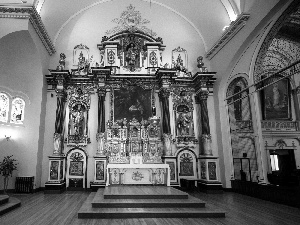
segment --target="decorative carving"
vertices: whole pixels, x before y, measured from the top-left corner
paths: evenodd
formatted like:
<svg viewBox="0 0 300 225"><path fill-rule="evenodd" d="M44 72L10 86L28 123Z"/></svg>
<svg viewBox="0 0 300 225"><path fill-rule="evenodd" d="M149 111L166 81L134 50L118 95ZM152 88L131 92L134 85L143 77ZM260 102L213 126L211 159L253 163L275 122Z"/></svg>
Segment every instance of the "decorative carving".
<svg viewBox="0 0 300 225"><path fill-rule="evenodd" d="M182 154L179 159L180 161L180 176L194 176L193 162L193 158L191 154L188 152L186 152Z"/></svg>
<svg viewBox="0 0 300 225"><path fill-rule="evenodd" d="M192 88L182 87L172 87L170 90L172 95L173 105L173 110L175 110L176 111L179 105L186 105L189 109L189 111L192 111L194 109L193 106L193 100L192 98L193 94L193 90Z"/></svg>
<svg viewBox="0 0 300 225"><path fill-rule="evenodd" d="M152 51L149 56L150 56L150 57L149 61L151 66L153 67L157 66L158 62L157 64L158 61L157 56L155 51Z"/></svg>
<svg viewBox="0 0 300 225"><path fill-rule="evenodd" d="M141 14L139 11L135 11L135 6L134 8L131 4L127 7L127 11L123 11L120 18L115 18L112 22L116 23L119 25L108 31L107 30L106 35L111 35L125 31L134 32L139 31L152 36L156 36L156 33L142 25L149 23L149 21L145 19L142 19Z"/></svg>
<svg viewBox="0 0 300 225"><path fill-rule="evenodd" d="M209 180L217 180L217 175L216 166L216 162L208 162L208 172Z"/></svg>
<svg viewBox="0 0 300 225"><path fill-rule="evenodd" d="M116 60L115 51L113 50L109 50L107 53L107 62L110 66L111 65L115 64Z"/></svg>
<svg viewBox="0 0 300 225"><path fill-rule="evenodd" d="M275 146L277 146L281 149L283 149L283 147L287 146L286 142L282 139L280 139L276 141Z"/></svg>
<svg viewBox="0 0 300 225"><path fill-rule="evenodd" d="M270 131L274 130L279 131L296 131L297 129L297 122L293 121L261 121L261 126L263 131Z"/></svg>
<svg viewBox="0 0 300 225"><path fill-rule="evenodd" d="M84 157L80 152L73 152L70 157L71 160L74 161L81 161L85 158Z"/></svg>

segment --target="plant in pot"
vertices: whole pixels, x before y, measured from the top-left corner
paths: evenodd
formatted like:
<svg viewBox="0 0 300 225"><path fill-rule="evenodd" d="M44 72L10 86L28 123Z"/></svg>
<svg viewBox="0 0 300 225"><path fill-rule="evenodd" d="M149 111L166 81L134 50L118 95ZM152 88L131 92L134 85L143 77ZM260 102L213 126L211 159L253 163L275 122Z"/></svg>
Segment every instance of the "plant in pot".
<svg viewBox="0 0 300 225"><path fill-rule="evenodd" d="M17 165L16 160L12 158L14 156L13 155L4 157L3 162L0 162L0 172L3 177L4 175L4 193L6 193L8 184L9 176L12 176L13 171L16 170L17 170Z"/></svg>

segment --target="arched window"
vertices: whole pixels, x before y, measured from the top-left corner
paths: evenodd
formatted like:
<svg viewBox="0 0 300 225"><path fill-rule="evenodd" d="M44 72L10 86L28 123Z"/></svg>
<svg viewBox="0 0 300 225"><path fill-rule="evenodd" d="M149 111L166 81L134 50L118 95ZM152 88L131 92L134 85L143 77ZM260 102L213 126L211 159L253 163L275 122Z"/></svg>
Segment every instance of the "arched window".
<svg viewBox="0 0 300 225"><path fill-rule="evenodd" d="M252 181L256 180L258 173L257 161L256 154L254 133L252 123L251 111L251 107L248 88L247 90L248 83L246 79L242 77L238 77L229 84L226 95L227 99L227 104L229 120L230 128L232 155L234 174L234 179Z"/></svg>
<svg viewBox="0 0 300 225"><path fill-rule="evenodd" d="M9 99L8 95L5 94L0 92L0 122L5 122L5 124L8 120L9 104Z"/></svg>
<svg viewBox="0 0 300 225"><path fill-rule="evenodd" d="M24 118L25 101L22 99L17 97L15 98L14 98L12 102L11 117L10 122L12 123L19 124L23 124Z"/></svg>

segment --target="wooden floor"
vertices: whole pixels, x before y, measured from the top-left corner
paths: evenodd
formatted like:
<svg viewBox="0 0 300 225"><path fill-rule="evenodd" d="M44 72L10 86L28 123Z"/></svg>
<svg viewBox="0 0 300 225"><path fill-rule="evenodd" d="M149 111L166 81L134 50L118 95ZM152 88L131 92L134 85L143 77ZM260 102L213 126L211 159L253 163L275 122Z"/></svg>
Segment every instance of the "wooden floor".
<svg viewBox="0 0 300 225"><path fill-rule="evenodd" d="M300 209L261 200L251 197L230 192L224 192L224 194L210 194L200 193L195 191L188 194L207 202L210 207L217 207L218 209L226 211L226 218L218 218L200 219L196 218L188 219L115 219L78 219L76 214L91 192L74 192L69 191L62 194L45 194L41 192L33 194L17 194L11 195L21 200L22 206L0 217L0 224L3 225L49 225L70 224L74 225L81 224L126 225L134 224L153 225L157 224L166 225L186 224L190 225L203 224L214 225L218 224L241 225L249 224L254 225L263 224L270 225L274 224L285 225L292 225L300 224Z"/></svg>

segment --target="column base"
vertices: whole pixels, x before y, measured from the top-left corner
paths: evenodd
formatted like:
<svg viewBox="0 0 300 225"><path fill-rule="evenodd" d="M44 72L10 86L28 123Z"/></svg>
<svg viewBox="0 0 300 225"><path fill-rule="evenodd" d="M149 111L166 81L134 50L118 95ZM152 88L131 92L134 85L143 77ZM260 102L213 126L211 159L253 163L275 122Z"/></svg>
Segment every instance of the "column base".
<svg viewBox="0 0 300 225"><path fill-rule="evenodd" d="M197 181L198 190L202 192L204 192L208 194L222 194L223 192L223 190L222 183L217 181L213 181L199 180L201 181Z"/></svg>
<svg viewBox="0 0 300 225"><path fill-rule="evenodd" d="M45 185L44 195L45 194L59 194L65 191L66 189L66 184L65 182L55 183L46 182Z"/></svg>
<svg viewBox="0 0 300 225"><path fill-rule="evenodd" d="M99 188L105 188L106 184L107 183L94 182L90 182L90 187L92 191L92 192L96 192Z"/></svg>

